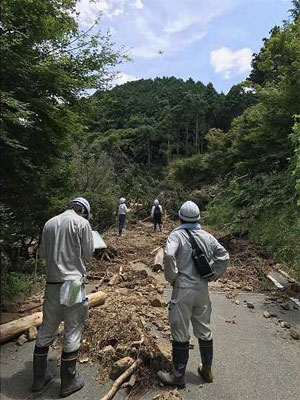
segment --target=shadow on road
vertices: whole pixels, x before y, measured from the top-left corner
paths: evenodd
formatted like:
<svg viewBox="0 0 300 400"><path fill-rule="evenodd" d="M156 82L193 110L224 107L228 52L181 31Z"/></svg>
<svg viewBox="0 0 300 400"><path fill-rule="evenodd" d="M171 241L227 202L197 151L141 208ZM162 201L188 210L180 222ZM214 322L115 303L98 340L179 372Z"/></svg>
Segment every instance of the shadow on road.
<svg viewBox="0 0 300 400"><path fill-rule="evenodd" d="M18 400L32 399L36 399L43 398L43 395L33 395L31 390L33 378L32 371L32 361L26 361L23 366L23 369L19 369L16 373L14 373L8 377L2 377L1 382L1 396L5 396L8 398ZM58 372L56 366L56 359L52 359L54 360L49 360L48 365L49 372L53 375L53 380L46 390L47 392L51 385L51 393L57 392L57 396L51 397L47 396L47 398L52 398L59 399L59 382L54 380L58 375ZM52 386L57 386L54 391Z"/></svg>

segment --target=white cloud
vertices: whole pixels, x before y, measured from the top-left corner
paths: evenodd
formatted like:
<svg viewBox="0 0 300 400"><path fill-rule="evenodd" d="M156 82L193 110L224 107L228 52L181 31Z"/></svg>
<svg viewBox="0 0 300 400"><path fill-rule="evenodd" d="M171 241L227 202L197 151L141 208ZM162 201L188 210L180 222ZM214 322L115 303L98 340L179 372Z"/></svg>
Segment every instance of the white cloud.
<svg viewBox="0 0 300 400"><path fill-rule="evenodd" d="M94 23L97 18L103 14L110 19L117 17L124 14L128 9L140 10L144 8L143 0L77 0L76 11L80 13L78 18L79 22L82 26L88 26Z"/></svg>
<svg viewBox="0 0 300 400"><path fill-rule="evenodd" d="M164 32L172 34L181 32L189 28L192 24L196 22L197 18L197 17L190 15L182 15L177 19L173 20L168 23L164 29Z"/></svg>
<svg viewBox="0 0 300 400"><path fill-rule="evenodd" d="M143 17L137 17L134 22L136 28L138 32L137 38L139 43L143 43L142 45L138 45L133 48L130 53L133 57L150 58L154 58L159 56L159 50L165 51L169 47L170 43L170 39L166 36L157 35L149 25L149 22Z"/></svg>
<svg viewBox="0 0 300 400"><path fill-rule="evenodd" d="M136 14L131 20L131 28L134 33L134 38L131 37L132 45L131 55L135 58L153 58L161 56L159 50L163 51L165 56L181 51L187 46L201 40L208 32L212 20L225 13L242 0L215 0L211 1L203 0L151 0L151 10L149 4L142 14Z"/></svg>
<svg viewBox="0 0 300 400"><path fill-rule="evenodd" d="M89 26L93 24L97 18L103 14L111 19L120 15L124 13L126 4L126 0L93 0L95 1L87 0L78 0L76 6L76 11L80 13L78 18L80 25L85 26Z"/></svg>
<svg viewBox="0 0 300 400"><path fill-rule="evenodd" d="M136 0L135 3L135 8L138 9L142 9L144 8L144 4L143 4L142 0Z"/></svg>
<svg viewBox="0 0 300 400"><path fill-rule="evenodd" d="M112 83L112 87L119 85L121 85L127 82L134 81L138 79L132 75L130 75L126 73L122 72L118 72L114 78L113 77Z"/></svg>
<svg viewBox="0 0 300 400"><path fill-rule="evenodd" d="M214 50L210 53L210 63L214 68L216 74L220 74L224 79L229 79L235 76L245 74L250 72L251 68L251 63L253 51L249 48L244 48L234 51L227 47L223 47L218 49Z"/></svg>
<svg viewBox="0 0 300 400"><path fill-rule="evenodd" d="M183 50L188 46L202 39L208 33L212 20L227 12L242 0L215 0L211 1L203 0L148 0L147 7L144 0L77 0L77 10L80 14L78 19L80 24L83 28L91 26L97 17L102 15L100 27L107 26L117 28L118 34L114 38L119 45L123 44L132 49L127 52L134 58L152 59L161 56L160 49L163 53L163 57L167 57Z"/></svg>

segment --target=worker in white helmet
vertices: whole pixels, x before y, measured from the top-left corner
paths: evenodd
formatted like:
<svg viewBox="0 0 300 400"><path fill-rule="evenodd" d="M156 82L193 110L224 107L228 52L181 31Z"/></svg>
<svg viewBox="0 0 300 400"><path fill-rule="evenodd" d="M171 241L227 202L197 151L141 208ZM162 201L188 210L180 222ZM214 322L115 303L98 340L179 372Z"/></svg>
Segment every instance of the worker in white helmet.
<svg viewBox="0 0 300 400"><path fill-rule="evenodd" d="M50 381L51 377L47 372L47 356L49 347L55 340L60 322L64 320L64 331L63 348L61 360L61 382L60 395L65 397L79 390L84 386L84 382L76 373L76 362L85 320L88 316L88 302L85 295L84 284L86 269L84 263L92 256L94 249L92 231L88 220L90 215L90 204L86 199L78 197L71 201L69 209L46 222L43 231L41 245L41 252L46 260L46 283L43 310L43 321L38 333L34 352L33 367L33 392L42 392Z"/></svg>
<svg viewBox="0 0 300 400"><path fill-rule="evenodd" d="M121 197L119 201L118 218L119 216L119 236L122 236L123 230L125 226L126 216L129 210L128 209L126 205L126 199L123 197Z"/></svg>
<svg viewBox="0 0 300 400"><path fill-rule="evenodd" d="M212 382L213 339L210 327L211 305L208 287L208 281L218 279L225 271L229 262L229 254L214 236L202 230L199 223L200 213L198 206L193 201L187 201L180 207L179 214L181 225L170 234L167 240L164 257L164 270L165 278L173 287L171 300L169 304L169 319L172 337L172 346L173 368L171 373L159 371L158 376L165 384L176 385L180 388L185 387L185 372L189 356L189 327L191 322L193 327L193 331L198 340L202 364L197 371L206 382Z"/></svg>
<svg viewBox="0 0 300 400"><path fill-rule="evenodd" d="M158 226L160 233L162 230L162 219L163 211L162 207L159 203L159 199L155 199L151 210L151 217L153 221L154 227L154 231L156 231L157 227Z"/></svg>

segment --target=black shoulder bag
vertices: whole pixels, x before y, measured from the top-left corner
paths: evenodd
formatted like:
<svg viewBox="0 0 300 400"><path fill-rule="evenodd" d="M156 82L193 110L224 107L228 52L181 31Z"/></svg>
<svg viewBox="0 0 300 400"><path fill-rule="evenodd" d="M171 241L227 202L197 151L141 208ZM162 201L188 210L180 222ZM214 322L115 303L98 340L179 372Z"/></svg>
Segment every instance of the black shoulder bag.
<svg viewBox="0 0 300 400"><path fill-rule="evenodd" d="M208 279L214 276L214 272L206 256L198 244L191 232L187 229L185 229L189 237L191 246L192 246L192 257L197 271L203 279Z"/></svg>

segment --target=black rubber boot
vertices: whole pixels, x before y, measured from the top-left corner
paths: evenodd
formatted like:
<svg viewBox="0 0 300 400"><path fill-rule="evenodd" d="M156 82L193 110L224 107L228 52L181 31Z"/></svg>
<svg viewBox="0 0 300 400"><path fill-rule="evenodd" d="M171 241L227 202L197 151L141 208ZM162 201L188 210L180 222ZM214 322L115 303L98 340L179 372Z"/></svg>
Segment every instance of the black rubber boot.
<svg viewBox="0 0 300 400"><path fill-rule="evenodd" d="M75 352L67 353L63 352L61 359L61 384L60 393L61 397L66 397L79 390L83 388L84 382L82 378L78 375L76 375L76 363L78 356L78 350L74 351Z"/></svg>
<svg viewBox="0 0 300 400"><path fill-rule="evenodd" d="M213 340L207 341L203 341L205 340L198 339L202 363L202 366L198 368L198 372L207 383L213 382L213 376L211 368L212 367L213 355Z"/></svg>
<svg viewBox="0 0 300 400"><path fill-rule="evenodd" d="M173 369L172 373L169 373L161 371L158 372L158 376L161 381L166 384L170 385L174 385L181 389L185 388L185 374L189 356L189 342L172 342L172 353Z"/></svg>
<svg viewBox="0 0 300 400"><path fill-rule="evenodd" d="M35 346L33 360L33 382L32 391L35 393L39 393L43 392L51 381L52 377L51 375L47 373L47 359L49 347L41 347Z"/></svg>

